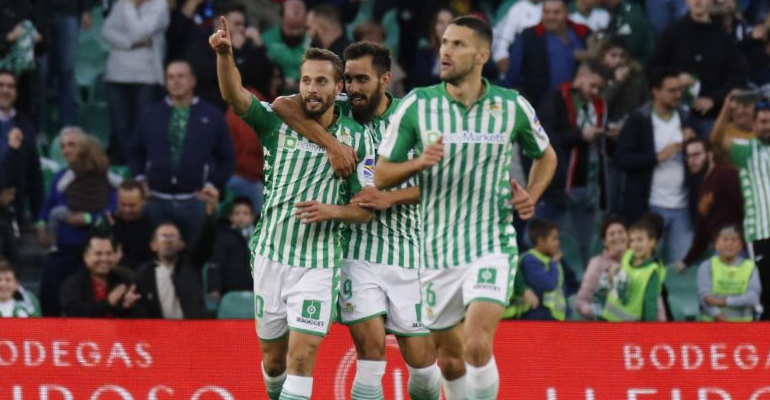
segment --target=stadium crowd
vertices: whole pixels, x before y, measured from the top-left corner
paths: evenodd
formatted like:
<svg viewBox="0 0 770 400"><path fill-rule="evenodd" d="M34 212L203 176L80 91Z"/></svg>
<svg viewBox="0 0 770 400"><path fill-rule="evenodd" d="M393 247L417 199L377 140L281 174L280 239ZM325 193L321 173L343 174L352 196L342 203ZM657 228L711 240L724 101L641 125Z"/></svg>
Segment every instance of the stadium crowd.
<svg viewBox="0 0 770 400"><path fill-rule="evenodd" d="M249 239L260 216L265 169L259 137L222 100L209 35L221 26L217 16L225 15L232 37L234 57L245 86L264 102L297 91L300 61L308 47L325 48L341 56L350 42L369 41L386 45L393 55L389 93L402 98L411 88L439 83L441 35L456 15L474 14L494 25L492 57L484 69L486 79L520 91L534 106L559 160L555 177L536 207L535 220L516 220L521 259L515 294L506 316L527 319L622 320L604 305L619 296L614 291L626 264L659 263L659 269L640 303L645 321L676 320L668 298L698 296L701 314L677 317L707 320L770 319L770 274L770 3L759 0L459 0L446 1L330 0L1 0L0 31L0 269L0 316L25 316L201 318L215 316L217 304L229 292L252 290ZM34 292L17 284L21 264L22 233L33 230L48 253L38 284L39 305ZM91 81L79 82L75 59L85 33L97 37L108 55L93 61ZM728 266L739 266L745 284L739 289L715 285ZM511 161L511 177L524 186L530 165L517 149ZM662 282L685 273L696 293L676 293ZM632 248L635 260L622 260Z"/></svg>

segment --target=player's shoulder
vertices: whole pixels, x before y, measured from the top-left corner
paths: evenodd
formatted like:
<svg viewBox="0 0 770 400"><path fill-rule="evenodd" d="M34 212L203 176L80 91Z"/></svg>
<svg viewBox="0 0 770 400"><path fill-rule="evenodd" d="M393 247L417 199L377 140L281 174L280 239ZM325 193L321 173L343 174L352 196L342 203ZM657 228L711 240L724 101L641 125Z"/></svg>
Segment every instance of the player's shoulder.
<svg viewBox="0 0 770 400"><path fill-rule="evenodd" d="M490 95L502 97L503 99L517 101L521 98L523 99L523 97L517 90L510 88L505 87L489 83L489 91Z"/></svg>
<svg viewBox="0 0 770 400"><path fill-rule="evenodd" d="M423 99L441 96L445 93L442 87L443 82L438 84L430 86L418 87L411 90L402 100L402 104L406 103L412 99Z"/></svg>

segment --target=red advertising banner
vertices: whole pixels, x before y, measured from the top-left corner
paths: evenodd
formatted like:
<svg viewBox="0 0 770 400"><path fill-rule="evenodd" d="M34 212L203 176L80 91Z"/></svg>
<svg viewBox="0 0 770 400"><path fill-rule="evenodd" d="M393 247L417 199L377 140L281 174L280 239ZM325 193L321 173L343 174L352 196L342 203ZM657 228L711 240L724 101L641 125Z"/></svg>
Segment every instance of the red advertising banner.
<svg viewBox="0 0 770 400"><path fill-rule="evenodd" d="M500 399L547 400L655 400L770 400L770 324L621 324L504 322L496 336L495 353L501 376ZM133 321L66 319L3 319L0 326L0 400L239 400L266 399L260 371L260 356L253 321ZM355 371L355 352L345 327L335 326L322 345L316 366L313 398L319 400L347 400ZM394 340L388 339L388 370L384 380L386 399L406 399L407 373Z"/></svg>

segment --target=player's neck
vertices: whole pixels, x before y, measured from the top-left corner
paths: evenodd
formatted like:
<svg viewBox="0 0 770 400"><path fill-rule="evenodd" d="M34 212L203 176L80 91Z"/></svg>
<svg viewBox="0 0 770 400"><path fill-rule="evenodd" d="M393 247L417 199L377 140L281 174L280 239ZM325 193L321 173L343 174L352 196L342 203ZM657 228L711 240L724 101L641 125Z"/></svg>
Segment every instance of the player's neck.
<svg viewBox="0 0 770 400"><path fill-rule="evenodd" d="M446 91L453 99L458 101L467 107L469 107L481 97L486 89L485 85L481 78L481 74L471 73L457 82L446 82Z"/></svg>
<svg viewBox="0 0 770 400"><path fill-rule="evenodd" d="M333 124L334 120L334 106L328 108L323 114L313 117L313 119L323 127L327 129Z"/></svg>
<svg viewBox="0 0 770 400"><path fill-rule="evenodd" d="M391 103L391 100L384 92L380 94L381 98L379 103L373 114L374 117L378 118L382 116L388 109L389 108Z"/></svg>

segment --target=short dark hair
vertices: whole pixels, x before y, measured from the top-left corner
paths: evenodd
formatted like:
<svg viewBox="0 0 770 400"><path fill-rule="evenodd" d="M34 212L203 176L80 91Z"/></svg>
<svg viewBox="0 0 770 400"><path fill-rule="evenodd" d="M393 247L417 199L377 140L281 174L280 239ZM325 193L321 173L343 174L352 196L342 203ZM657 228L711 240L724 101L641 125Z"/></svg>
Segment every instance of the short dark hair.
<svg viewBox="0 0 770 400"><path fill-rule="evenodd" d="M181 234L181 230L179 227L179 225L174 222L170 220L165 220L156 225L154 229L153 228L153 233L151 239L151 240L155 240L158 234L158 232L160 228L168 226L173 227Z"/></svg>
<svg viewBox="0 0 770 400"><path fill-rule="evenodd" d="M642 218L631 225L628 229L629 233L635 231L641 231L646 233L650 239L659 240L660 235L658 233L659 231L655 223L649 218Z"/></svg>
<svg viewBox="0 0 770 400"><path fill-rule="evenodd" d="M105 232L100 230L96 230L90 235L85 243L84 242L82 253L84 255L89 251L92 246L92 240L105 240L109 241L113 251L117 249L117 244L113 237Z"/></svg>
<svg viewBox="0 0 770 400"><path fill-rule="evenodd" d="M539 239L543 239L548 237L553 231L559 231L559 226L555 223L549 220L536 218L529 222L529 226L527 228L527 233L531 242L535 245Z"/></svg>
<svg viewBox="0 0 770 400"><path fill-rule="evenodd" d="M15 275L15 270L12 264L8 260L4 259L0 259L0 273L9 272ZM0 75L2 74L1 72Z"/></svg>
<svg viewBox="0 0 770 400"><path fill-rule="evenodd" d="M195 77L195 72L193 68L191 63L188 60L179 58L180 59L173 59L168 61L165 65L164 70L164 74L168 72L168 68L173 64L182 64L186 65L189 69L191 74Z"/></svg>
<svg viewBox="0 0 770 400"><path fill-rule="evenodd" d="M142 197L146 196L145 190L145 186L139 182L133 179L125 179L119 186L119 190L130 191L137 190L141 193Z"/></svg>
<svg viewBox="0 0 770 400"><path fill-rule="evenodd" d="M214 16L225 16L230 13L234 12L238 12L246 16L246 7L242 4L238 2L231 0L219 0L214 3Z"/></svg>
<svg viewBox="0 0 770 400"><path fill-rule="evenodd" d="M649 86L650 89L660 89L666 79L676 78L680 75L681 71L677 69L668 67L664 67L662 68L658 68L653 70L650 75Z"/></svg>
<svg viewBox="0 0 770 400"><path fill-rule="evenodd" d="M566 8L568 7L567 1L565 0L542 0L543 3L548 2L557 2L561 4Z"/></svg>
<svg viewBox="0 0 770 400"><path fill-rule="evenodd" d="M730 224L722 226L712 237L712 242L715 242L722 234L727 233L732 233L737 234L743 244L743 240L744 241L741 227Z"/></svg>
<svg viewBox="0 0 770 400"><path fill-rule="evenodd" d="M604 81L608 81L612 79L614 74L612 69L606 66L598 60L593 58L589 58L582 62L579 68L586 69L597 75L599 75Z"/></svg>
<svg viewBox="0 0 770 400"><path fill-rule="evenodd" d="M250 198L245 196L238 196L233 199L230 206L230 215L234 211L237 206L243 205L249 207L253 214L254 212L254 206Z"/></svg>
<svg viewBox="0 0 770 400"><path fill-rule="evenodd" d="M370 55L372 65L377 71L379 75L383 74L390 71L391 63L391 58L390 51L386 46L371 42L355 42L348 46L344 51L344 57L345 61L350 60L356 60Z"/></svg>
<svg viewBox="0 0 770 400"><path fill-rule="evenodd" d="M617 36L609 36L601 41L599 44L598 49L596 54L602 59L606 54L608 52L613 49L619 48L627 53L628 51L627 45L623 39Z"/></svg>
<svg viewBox="0 0 770 400"><path fill-rule="evenodd" d="M322 61L327 61L332 63L335 71L335 81L338 82L342 80L343 70L343 65L341 59L333 52L325 49L315 48L310 48L305 51L300 64L300 70L307 60Z"/></svg>
<svg viewBox="0 0 770 400"><path fill-rule="evenodd" d="M10 70L6 69L0 69L0 75L7 75L12 77L14 81L15 84L18 84L18 79L15 73Z"/></svg>
<svg viewBox="0 0 770 400"><path fill-rule="evenodd" d="M452 25L462 26L472 30L485 42L491 47L493 37L493 33L492 29L488 23L480 18L473 16L466 15L453 19Z"/></svg>
<svg viewBox="0 0 770 400"><path fill-rule="evenodd" d="M337 25L342 26L342 21L340 12L337 8L330 4L319 4L310 10L315 16L326 20Z"/></svg>
<svg viewBox="0 0 770 400"><path fill-rule="evenodd" d="M622 225L624 229L627 229L626 225L622 218L618 216L614 215L610 215L602 221L601 229L600 230L602 240L605 238L609 229L613 225L618 224Z"/></svg>
<svg viewBox="0 0 770 400"><path fill-rule="evenodd" d="M683 148L686 152L687 147L692 144L701 144L704 148L704 149L707 153L713 151L713 149L712 145L710 141L700 137L692 137L688 139L683 143Z"/></svg>

